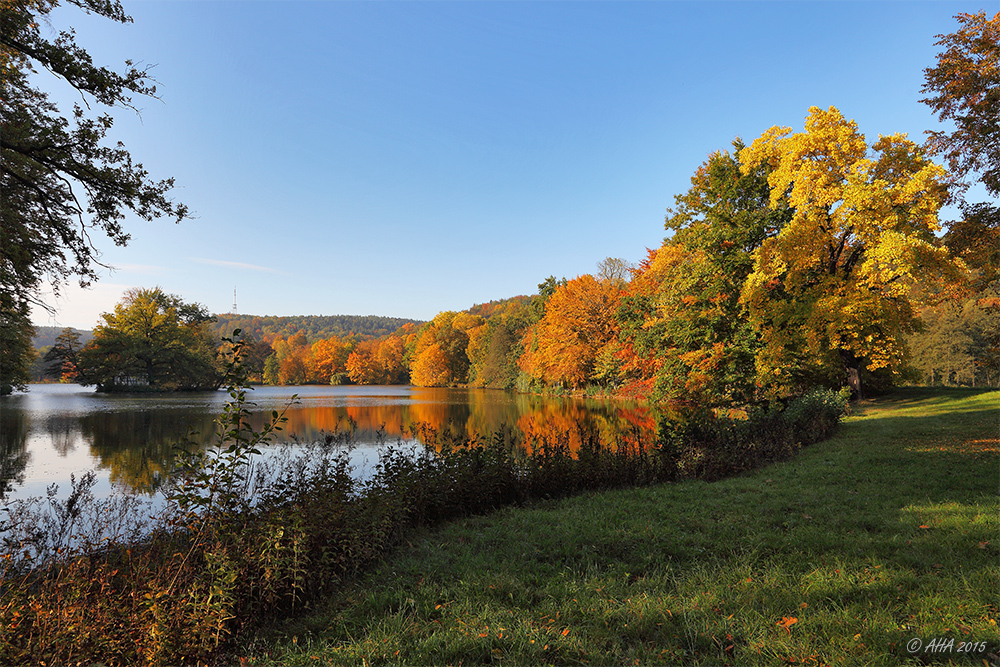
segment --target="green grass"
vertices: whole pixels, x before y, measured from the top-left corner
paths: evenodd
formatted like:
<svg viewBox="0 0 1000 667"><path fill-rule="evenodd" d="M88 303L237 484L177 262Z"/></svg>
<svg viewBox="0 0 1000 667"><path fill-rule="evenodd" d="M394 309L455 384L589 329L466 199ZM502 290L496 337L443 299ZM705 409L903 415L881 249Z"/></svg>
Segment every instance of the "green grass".
<svg viewBox="0 0 1000 667"><path fill-rule="evenodd" d="M294 620L247 648L243 661L260 665L385 664L832 664L916 664L932 662L1000 663L1000 517L998 449L999 393L953 390L905 390L892 397L856 406L834 439L806 448L793 460L716 483L688 482L584 496L471 518L415 534L383 564L310 616ZM910 654L906 643L917 637L925 644L935 637L955 639L953 652ZM956 652L962 642L987 642L987 651Z"/></svg>

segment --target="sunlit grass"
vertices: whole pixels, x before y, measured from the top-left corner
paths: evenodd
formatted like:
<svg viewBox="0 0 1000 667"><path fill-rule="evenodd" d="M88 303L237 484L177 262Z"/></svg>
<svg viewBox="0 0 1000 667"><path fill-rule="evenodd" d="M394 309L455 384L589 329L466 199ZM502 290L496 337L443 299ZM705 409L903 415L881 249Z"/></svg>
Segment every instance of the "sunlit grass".
<svg viewBox="0 0 1000 667"><path fill-rule="evenodd" d="M312 615L291 621L271 638L246 649L255 664L579 664L894 664L940 661L997 662L1000 570L1000 467L996 451L1000 394L993 392L913 390L857 407L834 439L806 448L793 460L715 483L692 481L631 490L598 493L472 518L413 535L395 556ZM989 644L989 649L970 653L910 653L906 644L916 637L924 644L936 636Z"/></svg>

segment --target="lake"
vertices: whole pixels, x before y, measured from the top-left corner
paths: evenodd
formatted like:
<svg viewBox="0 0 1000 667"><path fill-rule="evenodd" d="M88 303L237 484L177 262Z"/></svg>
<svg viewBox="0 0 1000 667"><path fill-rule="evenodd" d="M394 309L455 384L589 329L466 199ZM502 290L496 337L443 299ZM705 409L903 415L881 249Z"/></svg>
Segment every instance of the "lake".
<svg viewBox="0 0 1000 667"><path fill-rule="evenodd" d="M93 491L99 497L118 491L154 495L167 475L179 445L204 448L214 444L214 423L229 397L225 391L156 395L98 394L91 388L68 384L30 385L30 391L0 398L0 491L9 499L44 496L50 484L59 484L59 496L68 494L70 475L95 470L99 480ZM645 406L576 398L554 398L483 389L451 389L404 386L324 386L266 387L248 391L248 399L254 403L252 421L258 429L272 410L283 410L294 393L299 401L288 408L281 440L313 441L324 434L353 424L356 428L351 459L358 473L377 462L380 441L422 446L424 438L412 435L415 425L466 436L491 434L503 425L518 430L528 448L539 434L577 431L577 425L598 429L609 442L619 436L645 439L653 434L658 415Z"/></svg>

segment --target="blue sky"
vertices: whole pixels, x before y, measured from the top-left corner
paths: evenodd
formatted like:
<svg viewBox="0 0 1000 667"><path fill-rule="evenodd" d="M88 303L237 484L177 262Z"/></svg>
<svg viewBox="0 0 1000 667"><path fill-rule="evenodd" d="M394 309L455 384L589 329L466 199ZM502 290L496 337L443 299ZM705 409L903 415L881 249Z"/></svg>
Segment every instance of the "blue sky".
<svg viewBox="0 0 1000 667"><path fill-rule="evenodd" d="M116 267L90 290L66 289L54 317L35 311L35 324L91 328L129 286L159 287L218 312L229 312L235 286L240 313L265 315L372 314L424 319L493 299L534 292L547 275L571 277L592 271L608 255L637 261L664 240L663 214L707 155L741 137L748 143L774 124L801 130L809 106L836 106L869 137L904 131L919 142L938 122L919 101L924 69L935 62L935 35L954 31L957 12L999 11L1000 2L785 3L579 2L306 2L145 0L123 3L135 23L123 26L64 7L53 14L53 28L73 26L97 63L118 67L126 58L153 65L161 100L140 100L141 117L118 111L112 132L156 178L175 177L174 198L187 204L198 218L182 222L129 220L132 242L124 249L94 237L106 263ZM64 110L79 96L45 81Z"/></svg>

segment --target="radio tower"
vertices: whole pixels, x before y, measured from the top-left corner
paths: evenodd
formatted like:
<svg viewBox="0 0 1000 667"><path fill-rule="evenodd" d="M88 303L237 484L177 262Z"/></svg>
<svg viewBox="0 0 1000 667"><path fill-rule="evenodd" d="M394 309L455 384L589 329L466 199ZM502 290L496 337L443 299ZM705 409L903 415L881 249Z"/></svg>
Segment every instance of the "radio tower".
<svg viewBox="0 0 1000 667"><path fill-rule="evenodd" d="M236 287L234 287L234 293L232 310L232 314L238 314L237 304L236 291Z"/></svg>

